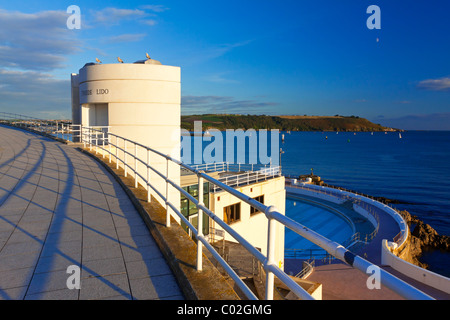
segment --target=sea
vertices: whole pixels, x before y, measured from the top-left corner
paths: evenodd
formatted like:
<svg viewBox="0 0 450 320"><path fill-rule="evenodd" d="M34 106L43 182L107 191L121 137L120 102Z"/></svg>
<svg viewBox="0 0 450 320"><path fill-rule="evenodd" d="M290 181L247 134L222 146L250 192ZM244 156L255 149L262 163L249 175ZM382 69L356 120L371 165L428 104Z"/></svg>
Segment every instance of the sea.
<svg viewBox="0 0 450 320"><path fill-rule="evenodd" d="M214 132L209 138L206 132L188 137L189 143L182 144L182 161L188 164L195 164L195 155L199 150L195 145L195 139L199 139L203 155L208 154L210 159L202 158L200 163L228 161L235 162L249 163L253 156L259 164L262 157L267 160L266 154L277 164L281 164L283 175L293 177L312 173L320 177L325 183L375 197L384 197L395 201L391 206L399 210L406 210L434 228L440 235L450 235L450 131L360 132L280 132L276 136L266 133L262 139L259 130L252 132L258 136L258 148L252 148L249 136L244 146L237 144L228 144L229 140L223 131L218 136ZM428 265L427 269L450 278L450 253L439 250L425 250L420 260ZM264 151L260 149L261 141L267 141Z"/></svg>
<svg viewBox="0 0 450 320"><path fill-rule="evenodd" d="M244 154L246 162L257 153L260 161L259 153L270 155L274 164L281 163L283 175L294 177L312 173L320 177L326 183L367 195L387 198L396 201L390 205L399 210L406 210L434 228L440 235L450 235L450 131L362 132L279 132L277 140L268 134L261 138L260 131L256 130L252 133L259 136L258 145L262 141L268 142L264 152L252 148L249 136L245 149L236 143L233 148L228 148L228 140L223 131L218 142L223 142L223 149L209 154L216 156L219 152L221 157L211 158L209 162L230 160L241 163L238 157ZM428 265L430 270L450 278L450 253L439 250L425 250L420 260ZM211 146L217 139L215 135L210 138L203 137L202 149L211 151ZM193 159L196 148L192 143L190 153ZM228 158L231 151L232 155Z"/></svg>
<svg viewBox="0 0 450 320"><path fill-rule="evenodd" d="M281 163L283 174L295 176L313 173L329 184L372 196L383 197L394 200L399 203L391 204L394 208L407 211L429 225L442 235L450 235L450 131L407 131L403 132L280 132ZM429 270L450 277L450 253L439 250L426 250L420 260L429 265Z"/></svg>

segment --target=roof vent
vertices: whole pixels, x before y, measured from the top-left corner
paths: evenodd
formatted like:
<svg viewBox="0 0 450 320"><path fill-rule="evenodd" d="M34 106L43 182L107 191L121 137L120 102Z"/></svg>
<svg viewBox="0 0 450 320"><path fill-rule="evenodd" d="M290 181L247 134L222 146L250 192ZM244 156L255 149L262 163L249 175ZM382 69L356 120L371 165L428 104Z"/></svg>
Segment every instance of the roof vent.
<svg viewBox="0 0 450 320"><path fill-rule="evenodd" d="M157 65L161 65L163 64L159 61L152 59L148 59L144 60L139 60L133 63L138 64L150 64Z"/></svg>

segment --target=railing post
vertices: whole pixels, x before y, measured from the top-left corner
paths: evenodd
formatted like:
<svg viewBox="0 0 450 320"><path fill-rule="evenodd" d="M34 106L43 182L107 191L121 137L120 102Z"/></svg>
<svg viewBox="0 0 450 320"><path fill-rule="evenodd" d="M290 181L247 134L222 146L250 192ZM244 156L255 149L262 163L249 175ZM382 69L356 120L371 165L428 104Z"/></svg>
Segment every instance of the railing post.
<svg viewBox="0 0 450 320"><path fill-rule="evenodd" d="M128 140L124 139L124 165L125 177L127 177L127 141Z"/></svg>
<svg viewBox="0 0 450 320"><path fill-rule="evenodd" d="M84 147L85 150L86 147L86 141L84 132L85 132L82 127L80 127L80 131L81 137Z"/></svg>
<svg viewBox="0 0 450 320"><path fill-rule="evenodd" d="M138 177L137 172L137 163L138 165L137 157L138 153L137 155L137 149L138 147L136 143L135 142L134 155L134 170L135 188L139 187L138 186L138 182L137 177Z"/></svg>
<svg viewBox="0 0 450 320"><path fill-rule="evenodd" d="M275 265L275 255L276 233L276 220L271 217L271 212L275 212L278 210L274 206L270 206L265 213L268 219L268 236L267 253L267 257L266 266ZM266 293L265 300L273 300L274 288L274 274L270 270L266 268Z"/></svg>
<svg viewBox="0 0 450 320"><path fill-rule="evenodd" d="M105 138L103 130L102 133L102 158L105 158Z"/></svg>
<svg viewBox="0 0 450 320"><path fill-rule="evenodd" d="M151 202L150 181L150 149L147 149L147 202L149 203Z"/></svg>
<svg viewBox="0 0 450 320"><path fill-rule="evenodd" d="M170 213L169 209L170 209L168 202L169 204L169 182L166 180L166 227L170 227ZM166 163L166 179L170 179L169 178L169 158L167 158Z"/></svg>
<svg viewBox="0 0 450 320"><path fill-rule="evenodd" d="M118 140L118 136L115 136L115 140L116 140L115 146L116 150L115 151L116 165L116 169L119 169L119 164L118 153L119 145Z"/></svg>
<svg viewBox="0 0 450 320"><path fill-rule="evenodd" d="M203 201L204 185L203 178L200 174L198 177L198 205L204 205ZM197 271L202 271L202 243L197 237ZM203 237L203 210L201 210L199 206L198 209L198 222L197 231L198 237Z"/></svg>
<svg viewBox="0 0 450 320"><path fill-rule="evenodd" d="M90 127L88 128L89 132L88 136L89 138L89 150L92 151L92 128Z"/></svg>
<svg viewBox="0 0 450 320"><path fill-rule="evenodd" d="M112 161L112 156L111 145L110 141L111 137L109 133L109 132L107 133L108 139L109 155L109 163L113 162Z"/></svg>

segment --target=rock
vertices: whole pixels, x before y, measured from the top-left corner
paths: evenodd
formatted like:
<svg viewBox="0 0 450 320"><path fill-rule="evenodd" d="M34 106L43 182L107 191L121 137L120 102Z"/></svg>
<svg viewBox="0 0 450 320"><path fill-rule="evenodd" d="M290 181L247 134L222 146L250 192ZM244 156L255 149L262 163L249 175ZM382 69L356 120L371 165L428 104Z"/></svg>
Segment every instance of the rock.
<svg viewBox="0 0 450 320"><path fill-rule="evenodd" d="M411 215L408 211L404 210L399 212L403 217L407 223L411 231L411 234L409 242L409 253L406 260L425 269L429 266L419 260L424 249L438 249L450 252L450 236L440 235L429 225L420 220L417 216Z"/></svg>
<svg viewBox="0 0 450 320"><path fill-rule="evenodd" d="M409 243L409 254L406 259L407 261L425 269L428 268L428 264L423 263L418 259L421 257L422 253L422 244L420 239L416 237L412 236L411 237Z"/></svg>
<svg viewBox="0 0 450 320"><path fill-rule="evenodd" d="M450 247L450 236L440 235L430 225L426 224L419 220L411 234L411 235L419 239L422 247L427 247L435 249L439 249L449 251Z"/></svg>
<svg viewBox="0 0 450 320"><path fill-rule="evenodd" d="M431 246L435 243L437 236L438 238L438 233L429 225L424 223L421 221L419 221L412 232L412 235L416 237L421 240L423 246Z"/></svg>
<svg viewBox="0 0 450 320"><path fill-rule="evenodd" d="M408 211L404 210L403 211L399 211L399 213L403 216L405 220L409 227L410 226L413 224L417 224L420 221L417 216L411 215Z"/></svg>

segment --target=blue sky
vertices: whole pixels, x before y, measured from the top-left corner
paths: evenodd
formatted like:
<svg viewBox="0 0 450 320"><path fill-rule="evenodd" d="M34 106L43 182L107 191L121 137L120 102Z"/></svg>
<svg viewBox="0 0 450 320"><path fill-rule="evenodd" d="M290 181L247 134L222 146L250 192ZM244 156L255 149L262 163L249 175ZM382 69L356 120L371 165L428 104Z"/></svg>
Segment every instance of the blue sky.
<svg viewBox="0 0 450 320"><path fill-rule="evenodd" d="M220 113L314 115L358 115L380 124L407 129L450 129L450 0L423 1L378 1L349 0L335 1L268 0L224 1L162 1L158 2L136 1L30 1L3 2L0 7L0 111L15 112L45 118L70 118L70 73L77 72L86 63L98 58L104 63L116 63L119 55L126 63L144 59L146 52L164 64L180 66L182 74L182 114L203 113ZM69 5L78 5L81 11L81 30L69 30L65 23L70 15L66 11ZM377 5L381 10L381 29L367 29L366 22L370 15L366 11L369 5Z"/></svg>

